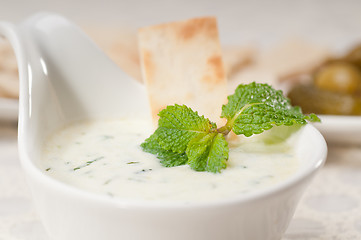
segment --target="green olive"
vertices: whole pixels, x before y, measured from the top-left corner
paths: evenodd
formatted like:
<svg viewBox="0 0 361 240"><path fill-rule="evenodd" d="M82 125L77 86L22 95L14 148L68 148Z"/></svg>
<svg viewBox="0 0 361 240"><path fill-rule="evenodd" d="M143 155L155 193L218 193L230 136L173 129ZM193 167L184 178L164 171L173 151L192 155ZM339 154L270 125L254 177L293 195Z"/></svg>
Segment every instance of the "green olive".
<svg viewBox="0 0 361 240"><path fill-rule="evenodd" d="M288 95L293 105L301 107L304 113L328 114L333 115L361 115L361 98L355 96L339 93L332 92L324 90L318 88L313 85L295 85L290 91Z"/></svg>
<svg viewBox="0 0 361 240"><path fill-rule="evenodd" d="M361 74L360 70L351 63L343 62L335 62L327 65L320 69L315 75L315 85L321 89L339 93L348 94L353 94L361 89Z"/></svg>
<svg viewBox="0 0 361 240"><path fill-rule="evenodd" d="M354 64L358 67L361 68L361 45L358 45L352 49L345 57L345 60L350 62Z"/></svg>

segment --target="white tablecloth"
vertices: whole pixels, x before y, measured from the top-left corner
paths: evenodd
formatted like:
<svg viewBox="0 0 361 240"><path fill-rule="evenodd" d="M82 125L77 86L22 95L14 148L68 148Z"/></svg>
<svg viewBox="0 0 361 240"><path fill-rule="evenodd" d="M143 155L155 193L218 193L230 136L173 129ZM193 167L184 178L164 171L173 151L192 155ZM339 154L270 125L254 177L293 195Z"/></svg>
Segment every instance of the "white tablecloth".
<svg viewBox="0 0 361 240"><path fill-rule="evenodd" d="M330 145L329 154L326 164L316 177L306 192L285 235L283 240L356 240L361 239L361 147L345 147ZM17 132L15 124L0 124L0 240L49 240L44 228L41 223L32 204L31 196L19 163L17 148Z"/></svg>

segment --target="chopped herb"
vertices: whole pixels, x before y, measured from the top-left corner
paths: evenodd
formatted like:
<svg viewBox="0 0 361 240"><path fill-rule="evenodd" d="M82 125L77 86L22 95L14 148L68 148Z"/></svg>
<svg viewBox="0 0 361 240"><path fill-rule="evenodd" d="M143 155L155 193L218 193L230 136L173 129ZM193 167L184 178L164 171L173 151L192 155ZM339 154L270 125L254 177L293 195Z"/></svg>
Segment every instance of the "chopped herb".
<svg viewBox="0 0 361 240"><path fill-rule="evenodd" d="M140 162L132 161L130 162L125 163L127 164L138 164Z"/></svg>
<svg viewBox="0 0 361 240"><path fill-rule="evenodd" d="M114 139L114 136L108 135L103 135L102 138L103 140Z"/></svg>
<svg viewBox="0 0 361 240"><path fill-rule="evenodd" d="M107 194L108 196L113 198L114 196L115 195L110 192L107 192Z"/></svg>
<svg viewBox="0 0 361 240"><path fill-rule="evenodd" d="M94 159L90 161L88 161L82 165L79 166L73 169L75 171L88 166L93 163L104 158L103 156L101 157L99 157Z"/></svg>
<svg viewBox="0 0 361 240"><path fill-rule="evenodd" d="M109 180L105 181L103 185L106 185L110 183L113 179L107 179Z"/></svg>
<svg viewBox="0 0 361 240"><path fill-rule="evenodd" d="M51 170L50 166L49 168L45 169L45 171L47 171Z"/></svg>
<svg viewBox="0 0 361 240"><path fill-rule="evenodd" d="M144 180L136 178L128 178L129 181L142 182L146 182ZM139 173L139 172L138 171L138 173Z"/></svg>
<svg viewBox="0 0 361 240"><path fill-rule="evenodd" d="M151 171L153 170L150 168L148 169L143 169L135 173L137 174Z"/></svg>

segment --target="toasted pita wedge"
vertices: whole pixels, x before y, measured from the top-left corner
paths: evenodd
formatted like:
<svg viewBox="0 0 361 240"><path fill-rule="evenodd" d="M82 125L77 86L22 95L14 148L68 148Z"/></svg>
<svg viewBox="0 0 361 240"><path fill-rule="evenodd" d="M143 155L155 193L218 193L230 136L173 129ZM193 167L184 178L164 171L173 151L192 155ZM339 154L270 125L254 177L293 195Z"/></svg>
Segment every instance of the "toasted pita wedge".
<svg viewBox="0 0 361 240"><path fill-rule="evenodd" d="M221 105L226 102L227 87L226 78L222 57L222 53L219 40L216 19L212 17L207 17L203 18L198 18L185 21L169 23L143 28L139 30L139 48L141 59L142 72L149 95L153 118L157 121L157 113L168 105L177 104L184 104L215 122L220 122Z"/></svg>
<svg viewBox="0 0 361 240"><path fill-rule="evenodd" d="M3 39L0 39L0 98L4 97L5 98L17 98L19 95L19 86L17 66L15 55L13 51L9 42Z"/></svg>
<svg viewBox="0 0 361 240"><path fill-rule="evenodd" d="M4 39L0 39L0 72L5 72L14 73L15 77L17 74L17 64L16 60L15 55L11 46L9 42Z"/></svg>
<svg viewBox="0 0 361 240"><path fill-rule="evenodd" d="M17 75L11 74L13 73L0 72L0 92L1 96L0 97L13 98L18 98L19 94L19 83Z"/></svg>

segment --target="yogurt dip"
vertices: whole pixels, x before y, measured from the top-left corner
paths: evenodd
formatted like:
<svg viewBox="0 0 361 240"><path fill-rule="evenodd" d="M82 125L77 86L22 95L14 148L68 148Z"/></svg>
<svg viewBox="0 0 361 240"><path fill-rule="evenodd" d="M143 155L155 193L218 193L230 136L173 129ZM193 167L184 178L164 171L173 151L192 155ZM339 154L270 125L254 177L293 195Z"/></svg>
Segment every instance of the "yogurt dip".
<svg viewBox="0 0 361 240"><path fill-rule="evenodd" d="M127 200L154 201L175 201L187 203L208 201L236 197L240 195L259 190L278 183L290 177L299 167L299 162L290 142L284 142L277 144L267 145L263 142L248 138L233 135L229 141L230 150L227 168L217 174L206 172L196 172L187 165L169 168L161 166L158 159L153 155L142 151L140 144L152 134L153 126L148 120L120 119L116 120L103 120L80 122L66 127L54 133L45 141L42 160L40 166L48 175L65 183L89 191Z"/></svg>

